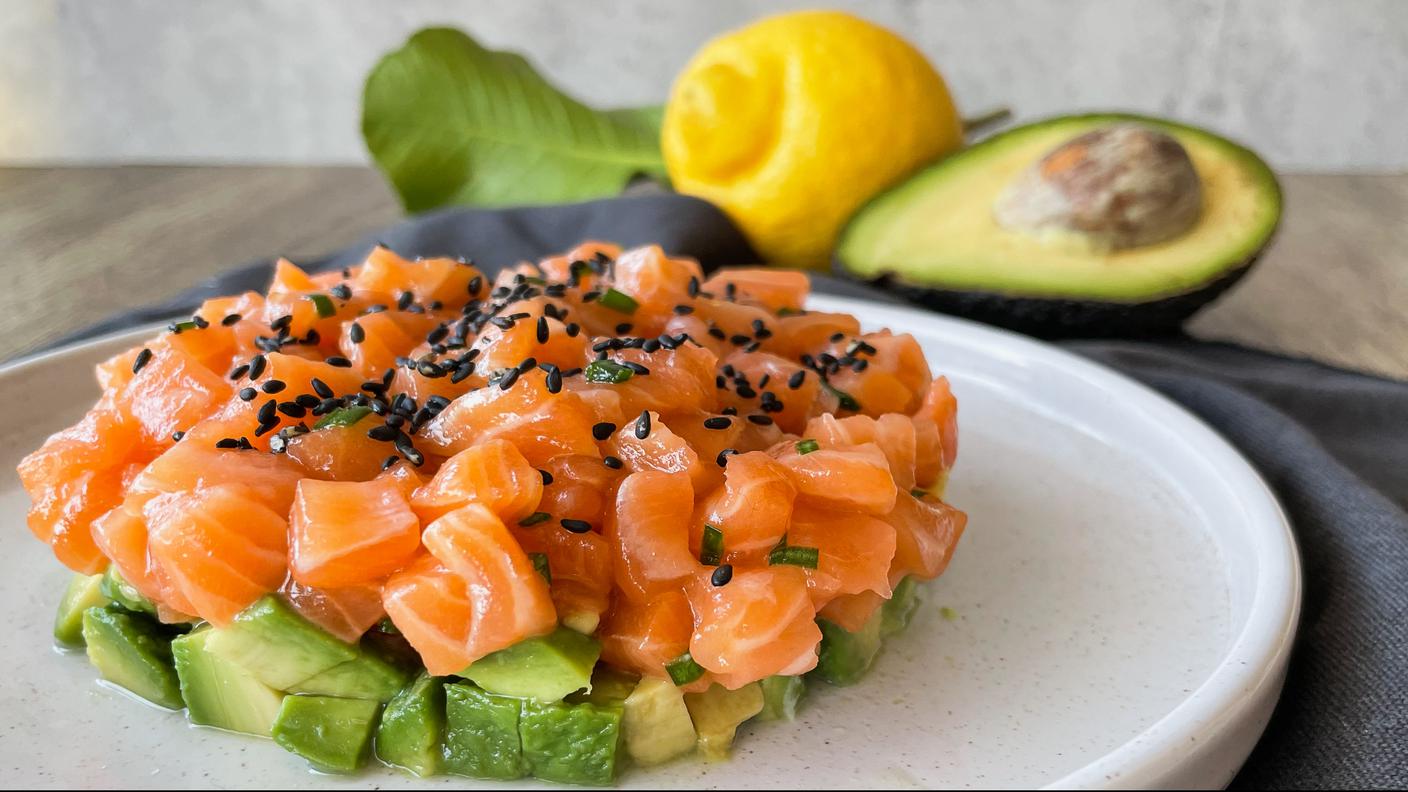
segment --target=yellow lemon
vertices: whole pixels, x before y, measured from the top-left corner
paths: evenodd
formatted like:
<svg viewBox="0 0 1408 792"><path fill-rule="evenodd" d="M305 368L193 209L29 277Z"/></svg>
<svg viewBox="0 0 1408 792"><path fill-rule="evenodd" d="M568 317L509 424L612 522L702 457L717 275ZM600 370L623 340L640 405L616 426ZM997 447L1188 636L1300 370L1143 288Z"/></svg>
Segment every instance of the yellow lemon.
<svg viewBox="0 0 1408 792"><path fill-rule="evenodd" d="M824 267L840 228L867 199L922 165L962 145L962 125L943 79L919 51L889 30L843 12L806 11L770 17L710 41L695 54L674 83L663 120L662 150L675 189L710 200L729 214L765 259L784 266Z"/></svg>

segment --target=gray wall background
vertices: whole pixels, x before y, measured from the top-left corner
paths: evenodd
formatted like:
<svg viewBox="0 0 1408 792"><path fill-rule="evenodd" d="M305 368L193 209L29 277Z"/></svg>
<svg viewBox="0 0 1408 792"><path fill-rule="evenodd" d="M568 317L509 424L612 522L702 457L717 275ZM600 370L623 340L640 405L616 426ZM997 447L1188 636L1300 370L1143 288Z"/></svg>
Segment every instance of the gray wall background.
<svg viewBox="0 0 1408 792"><path fill-rule="evenodd" d="M1408 0L874 0L870 2L719 0L700 2L500 0L0 0L0 163L216 162L355 163L367 161L358 133L361 81L379 55L425 24L459 25L489 45L523 51L558 84L586 101L606 106L661 102L673 76L699 43L768 12L815 6L845 8L899 30L925 51L947 78L962 111L971 114L999 104L1013 107L1021 119L1089 108L1136 109L1204 124L1248 142L1286 170L1408 170Z"/></svg>

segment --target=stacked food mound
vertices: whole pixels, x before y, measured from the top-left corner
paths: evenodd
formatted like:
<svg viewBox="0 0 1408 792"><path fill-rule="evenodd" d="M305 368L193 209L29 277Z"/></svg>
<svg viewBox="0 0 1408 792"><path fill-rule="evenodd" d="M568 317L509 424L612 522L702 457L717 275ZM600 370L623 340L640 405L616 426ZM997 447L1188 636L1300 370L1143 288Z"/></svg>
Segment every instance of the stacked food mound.
<svg viewBox="0 0 1408 792"><path fill-rule="evenodd" d="M848 685L866 671L884 636L903 627L918 602L916 584L942 573L967 519L939 497L956 452L956 402L944 377L935 378L911 335L862 331L853 315L805 310L807 276L777 269L719 271L706 279L697 263L649 248L586 243L569 253L486 277L470 263L444 258L408 260L379 247L358 267L315 275L280 261L266 296L254 292L206 301L194 315L97 367L102 398L77 424L54 435L19 466L33 504L28 525L76 573L59 612L55 636L85 650L104 679L161 706L187 709L190 721L273 738L323 771L354 771L371 755L414 772L607 784L625 758L647 765L692 752L726 754L739 724L752 717L791 717L806 675Z"/></svg>

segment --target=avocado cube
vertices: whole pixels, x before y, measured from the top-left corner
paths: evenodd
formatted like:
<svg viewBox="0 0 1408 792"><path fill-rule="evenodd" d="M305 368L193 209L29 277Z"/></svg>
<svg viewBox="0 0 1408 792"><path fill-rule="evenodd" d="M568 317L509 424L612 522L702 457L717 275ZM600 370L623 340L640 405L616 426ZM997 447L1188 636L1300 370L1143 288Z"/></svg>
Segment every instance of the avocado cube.
<svg viewBox="0 0 1408 792"><path fill-rule="evenodd" d="M519 700L488 693L470 684L457 683L445 685L446 705L446 731L444 753L444 768L449 773L483 779L520 779L526 772L519 730L521 704Z"/></svg>
<svg viewBox="0 0 1408 792"><path fill-rule="evenodd" d="M722 759L727 758L739 725L760 713L763 709L764 699L761 685L755 682L733 691L716 684L701 693L690 693L685 695L685 700L697 734L699 748L705 757L711 759Z"/></svg>
<svg viewBox="0 0 1408 792"><path fill-rule="evenodd" d="M623 703L622 730L627 752L636 763L643 766L659 764L694 751L698 738L682 690L668 678L644 677Z"/></svg>
<svg viewBox="0 0 1408 792"><path fill-rule="evenodd" d="M383 703L390 701L410 680L411 674L373 649L362 647L354 659L340 664L290 687L287 692L292 693L373 700Z"/></svg>
<svg viewBox="0 0 1408 792"><path fill-rule="evenodd" d="M546 781L590 785L610 785L615 777L621 730L622 706L601 706L589 703L571 704L560 702L546 703L524 700L520 728L523 756L533 776Z"/></svg>
<svg viewBox="0 0 1408 792"><path fill-rule="evenodd" d="M374 729L381 705L377 701L319 696L291 696L285 696L272 730L274 741L287 750L304 758L317 770L332 773L351 773L361 768L369 757Z"/></svg>
<svg viewBox="0 0 1408 792"><path fill-rule="evenodd" d="M640 679L639 675L599 663L591 677L591 687L586 690L580 690L568 695L564 700L569 703L591 703L601 706L614 705L619 706L626 700L635 688Z"/></svg>
<svg viewBox="0 0 1408 792"><path fill-rule="evenodd" d="M443 744L446 726L444 681L423 672L391 699L382 714L375 742L376 755L387 764L405 769L420 777L427 777L439 774L443 766Z"/></svg>
<svg viewBox="0 0 1408 792"><path fill-rule="evenodd" d="M110 601L101 591L102 574L90 575L77 574L71 580L66 589L57 611L53 629L54 638L61 644L72 646L82 646L84 642L82 634L83 613L90 608L106 606Z"/></svg>
<svg viewBox="0 0 1408 792"><path fill-rule="evenodd" d="M806 693L806 685L804 679L799 676L774 675L760 681L764 699L764 707L760 714L761 720L793 720L799 703Z"/></svg>
<svg viewBox="0 0 1408 792"><path fill-rule="evenodd" d="M559 701L569 694L581 689L590 687L592 671L600 655L600 644L595 639L568 628L560 627L548 635L530 638L479 659L459 674L490 693L547 702Z"/></svg>
<svg viewBox="0 0 1408 792"><path fill-rule="evenodd" d="M272 728L280 709L284 694L265 685L243 668L208 651L207 642L215 631L204 627L172 641L172 650L182 698L185 702L189 721L193 723L266 738L272 737Z"/></svg>
<svg viewBox="0 0 1408 792"><path fill-rule="evenodd" d="M153 616L157 615L156 604L142 594L123 577L114 565L110 565L102 576L101 589L103 594L116 605L135 613L141 613Z"/></svg>
<svg viewBox="0 0 1408 792"><path fill-rule="evenodd" d="M882 643L883 612L876 612L859 631L852 633L825 619L816 620L823 636L820 646L817 665L811 673L829 683L840 686L849 686L859 681L869 669L878 653Z"/></svg>
<svg viewBox="0 0 1408 792"><path fill-rule="evenodd" d="M170 639L161 633L156 624L145 617L111 606L89 608L84 612L81 631L89 660L104 679L152 703L171 709L180 709L183 705L176 673L173 666Z"/></svg>
<svg viewBox="0 0 1408 792"><path fill-rule="evenodd" d="M880 612L882 620L880 633L884 637L903 631L908 625L921 603L919 580L912 576L906 576L894 588L891 598L882 605Z"/></svg>
<svg viewBox="0 0 1408 792"><path fill-rule="evenodd" d="M337 639L303 618L276 596L268 594L240 613L230 625L214 630L207 644L208 650L226 660L241 666L267 685L278 690L287 690L328 670L357 658L358 648Z"/></svg>

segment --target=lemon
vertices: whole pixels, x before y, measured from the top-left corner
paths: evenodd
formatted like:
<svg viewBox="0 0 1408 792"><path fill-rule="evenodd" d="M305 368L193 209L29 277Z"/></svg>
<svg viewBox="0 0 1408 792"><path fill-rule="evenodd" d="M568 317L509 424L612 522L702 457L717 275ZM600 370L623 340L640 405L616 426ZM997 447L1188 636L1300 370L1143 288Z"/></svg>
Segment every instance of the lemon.
<svg viewBox="0 0 1408 792"><path fill-rule="evenodd" d="M702 197L721 207L740 226L763 258L783 266L824 267L841 227L866 200L925 163L957 148L962 142L962 124L943 79L919 51L891 31L849 14L821 10L776 15L712 40L693 56L673 85L663 121L662 147L670 178L678 191Z"/></svg>

